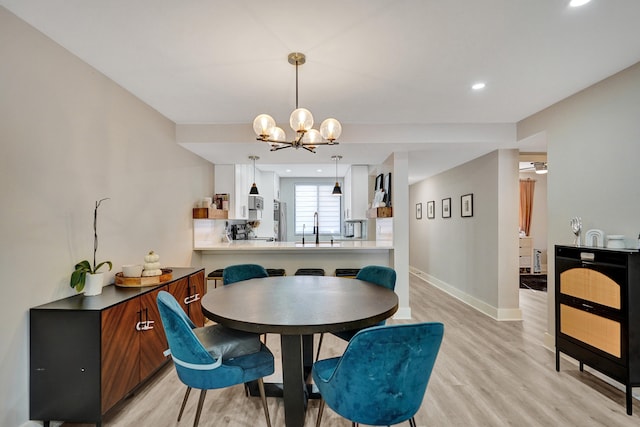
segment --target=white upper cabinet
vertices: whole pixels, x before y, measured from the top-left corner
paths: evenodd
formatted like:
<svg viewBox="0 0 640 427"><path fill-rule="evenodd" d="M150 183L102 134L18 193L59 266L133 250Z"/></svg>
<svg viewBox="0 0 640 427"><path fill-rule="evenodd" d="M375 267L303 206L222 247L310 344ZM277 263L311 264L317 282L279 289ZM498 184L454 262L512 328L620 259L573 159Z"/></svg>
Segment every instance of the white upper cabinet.
<svg viewBox="0 0 640 427"><path fill-rule="evenodd" d="M346 220L359 219L366 219L366 215L369 199L369 189L368 166L364 165L352 165L344 178L344 216Z"/></svg>
<svg viewBox="0 0 640 427"><path fill-rule="evenodd" d="M215 193L227 193L230 195L229 206L229 219L248 219L248 196L251 184L253 183L253 169L251 165L243 164L234 165L222 164L215 164L214 183Z"/></svg>

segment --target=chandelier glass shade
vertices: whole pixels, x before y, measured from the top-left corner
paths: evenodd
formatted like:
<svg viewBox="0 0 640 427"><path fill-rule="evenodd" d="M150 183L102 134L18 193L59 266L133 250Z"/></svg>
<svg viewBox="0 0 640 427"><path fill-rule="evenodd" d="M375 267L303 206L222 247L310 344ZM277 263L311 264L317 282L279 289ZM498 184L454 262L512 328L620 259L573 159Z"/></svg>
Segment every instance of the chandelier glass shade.
<svg viewBox="0 0 640 427"><path fill-rule="evenodd" d="M286 148L302 148L315 154L315 148L320 145L338 145L337 139L341 136L342 128L340 122L333 118L328 118L321 123L319 130L313 129L314 121L312 113L307 109L298 107L298 66L306 63L306 56L301 53L295 52L288 55L288 62L296 66L296 109L291 113L289 123L291 128L296 134L292 140L288 140L283 129L277 126L275 121L269 114L260 114L254 119L253 128L259 141L267 142L271 148L271 152Z"/></svg>

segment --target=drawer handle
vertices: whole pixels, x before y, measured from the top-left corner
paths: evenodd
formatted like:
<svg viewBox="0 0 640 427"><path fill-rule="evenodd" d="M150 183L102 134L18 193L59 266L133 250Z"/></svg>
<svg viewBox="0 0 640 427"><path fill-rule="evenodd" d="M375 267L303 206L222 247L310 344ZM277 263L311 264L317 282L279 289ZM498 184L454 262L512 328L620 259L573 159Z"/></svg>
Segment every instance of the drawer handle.
<svg viewBox="0 0 640 427"><path fill-rule="evenodd" d="M136 330L141 331L151 330L154 329L154 325L153 327L154 321L152 320L147 320L149 321L139 322L136 325Z"/></svg>
<svg viewBox="0 0 640 427"><path fill-rule="evenodd" d="M582 302L582 306L585 308L589 309L593 309L594 307L590 305L583 303Z"/></svg>
<svg viewBox="0 0 640 427"><path fill-rule="evenodd" d="M585 252L581 252L580 255L580 259L583 261L595 261L595 254L593 253Z"/></svg>
<svg viewBox="0 0 640 427"><path fill-rule="evenodd" d="M188 305L199 300L200 300L200 298L199 294L195 294L185 298L184 301L185 305Z"/></svg>

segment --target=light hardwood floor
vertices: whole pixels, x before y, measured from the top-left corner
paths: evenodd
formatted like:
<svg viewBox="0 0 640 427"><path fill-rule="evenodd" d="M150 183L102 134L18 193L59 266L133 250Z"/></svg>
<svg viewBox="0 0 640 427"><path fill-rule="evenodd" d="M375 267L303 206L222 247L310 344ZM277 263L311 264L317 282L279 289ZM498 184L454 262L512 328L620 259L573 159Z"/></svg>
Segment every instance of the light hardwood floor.
<svg viewBox="0 0 640 427"><path fill-rule="evenodd" d="M520 290L524 321L518 322L497 322L411 275L410 292L413 322L439 321L445 324L445 337L422 406L416 417L418 427L463 426L640 426L640 404L634 400L634 416L626 415L624 393L588 372L580 372L573 360L561 360L561 372L555 372L555 355L541 345L546 326L546 293L529 290ZM169 364L151 381L107 416L103 426L109 427L152 426L192 426L197 398L193 392L180 424L176 419L185 388L176 377L173 367ZM227 389L209 391L199 426L257 427L266 425L259 398L246 398L242 385ZM321 358L340 355L347 344L331 335L325 335ZM273 427L285 425L281 399L267 398ZM351 426L327 407L323 417L323 426ZM305 425L314 426L317 413L317 401L310 401ZM279 336L269 334L268 345L273 352L279 365ZM275 374L265 380L277 381L281 374L277 365ZM409 323L392 320L388 323Z"/></svg>

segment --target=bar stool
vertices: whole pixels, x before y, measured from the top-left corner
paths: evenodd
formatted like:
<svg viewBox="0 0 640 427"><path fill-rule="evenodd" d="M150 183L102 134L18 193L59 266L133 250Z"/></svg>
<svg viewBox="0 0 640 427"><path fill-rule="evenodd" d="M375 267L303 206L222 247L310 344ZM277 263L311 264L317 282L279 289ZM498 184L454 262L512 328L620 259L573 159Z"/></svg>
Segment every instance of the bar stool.
<svg viewBox="0 0 640 427"><path fill-rule="evenodd" d="M269 277L275 277L286 276L286 274L285 269L274 269L268 268L266 269Z"/></svg>
<svg viewBox="0 0 640 427"><path fill-rule="evenodd" d="M324 269L318 268L301 268L296 271L295 275L302 275L319 276L323 276L326 274L325 273Z"/></svg>
<svg viewBox="0 0 640 427"><path fill-rule="evenodd" d="M223 279L223 269L216 269L208 274L207 278L207 282L212 281L214 282L214 288L216 288L218 282L222 283Z"/></svg>
<svg viewBox="0 0 640 427"><path fill-rule="evenodd" d="M335 271L335 277L351 278L355 278L359 272L361 270L358 268L337 268Z"/></svg>

